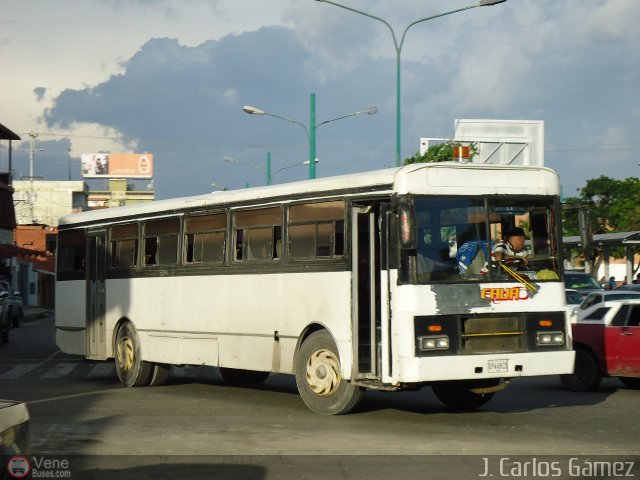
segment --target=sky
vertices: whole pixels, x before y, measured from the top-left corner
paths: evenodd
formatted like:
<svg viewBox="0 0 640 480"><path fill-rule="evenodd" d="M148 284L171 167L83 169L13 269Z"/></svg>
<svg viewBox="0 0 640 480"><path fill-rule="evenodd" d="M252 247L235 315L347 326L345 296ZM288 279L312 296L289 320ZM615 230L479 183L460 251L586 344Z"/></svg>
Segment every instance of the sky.
<svg viewBox="0 0 640 480"><path fill-rule="evenodd" d="M323 177L395 166L396 90L396 50L389 30L379 21L315 0L0 0L0 123L27 140L29 132L37 133L34 174L48 180L80 180L80 158L83 153L153 153L155 194L158 199L210 193L213 184L230 188L265 185L267 155L271 156L274 183L307 179L308 139L303 127L310 126L310 94L315 94L317 123L376 106L379 113L335 120L317 127L317 177ZM587 180L604 175L614 178L638 177L640 141L640 0L510 0L494 6L476 8L416 24L407 33L402 48L402 159L417 153L420 137L453 137L455 119L543 120L545 165L559 172L565 196L576 196ZM405 27L418 19L469 6L474 0L346 0L338 2L387 20L399 39ZM28 141L14 142L13 163L17 178L29 175ZM250 105L301 124L244 113L242 106ZM0 148L0 170L8 169L7 141ZM91 180L88 185L96 189L101 181Z"/></svg>

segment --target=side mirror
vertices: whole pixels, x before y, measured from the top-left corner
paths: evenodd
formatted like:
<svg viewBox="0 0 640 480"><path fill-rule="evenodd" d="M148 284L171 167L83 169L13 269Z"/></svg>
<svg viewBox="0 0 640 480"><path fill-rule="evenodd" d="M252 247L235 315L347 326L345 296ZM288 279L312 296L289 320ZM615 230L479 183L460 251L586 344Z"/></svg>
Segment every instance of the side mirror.
<svg viewBox="0 0 640 480"><path fill-rule="evenodd" d="M5 291L1 291L3 292L0 292L0 299L4 299L8 297L9 297L9 292Z"/></svg>
<svg viewBox="0 0 640 480"><path fill-rule="evenodd" d="M409 204L402 204L398 206L399 228L400 244L402 249L415 249L417 245L416 242L416 230L413 212L413 210Z"/></svg>

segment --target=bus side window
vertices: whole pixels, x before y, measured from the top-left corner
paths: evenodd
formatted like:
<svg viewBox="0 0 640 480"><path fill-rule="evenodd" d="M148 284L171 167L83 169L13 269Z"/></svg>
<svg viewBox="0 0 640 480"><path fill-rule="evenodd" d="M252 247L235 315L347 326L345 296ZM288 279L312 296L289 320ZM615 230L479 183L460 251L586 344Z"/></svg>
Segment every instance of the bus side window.
<svg viewBox="0 0 640 480"><path fill-rule="evenodd" d="M185 218L184 235L184 261L188 264L195 264L212 263L223 264L224 260L227 217L226 213L217 213L215 214L190 216Z"/></svg>
<svg viewBox="0 0 640 480"><path fill-rule="evenodd" d="M345 206L344 201L333 201L329 202L321 202L293 205L289 207L288 230L288 237L289 257L293 259L313 259L342 257L344 253L344 228Z"/></svg>
<svg viewBox="0 0 640 480"><path fill-rule="evenodd" d="M135 268L137 264L138 244L138 226L136 222L132 224L118 225L111 228L110 234L111 244L111 256L110 267L113 269L124 269Z"/></svg>
<svg viewBox="0 0 640 480"><path fill-rule="evenodd" d="M57 266L58 279L79 279L84 278L85 272L86 240L84 231L61 231L58 238L57 253L58 257Z"/></svg>
<svg viewBox="0 0 640 480"><path fill-rule="evenodd" d="M147 221L143 226L144 236L144 261L145 265L153 266L157 264L162 265L173 265L177 264L180 226L180 221L178 217Z"/></svg>
<svg viewBox="0 0 640 480"><path fill-rule="evenodd" d="M280 256L282 233L282 207L268 207L252 210L236 211L233 215L235 261L259 261L278 260Z"/></svg>

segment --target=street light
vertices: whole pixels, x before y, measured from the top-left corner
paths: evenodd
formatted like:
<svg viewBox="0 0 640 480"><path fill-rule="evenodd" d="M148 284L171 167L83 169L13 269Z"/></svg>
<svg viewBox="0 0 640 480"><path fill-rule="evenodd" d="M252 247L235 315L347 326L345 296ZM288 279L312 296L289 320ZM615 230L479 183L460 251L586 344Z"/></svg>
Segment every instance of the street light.
<svg viewBox="0 0 640 480"><path fill-rule="evenodd" d="M227 191L228 189L226 186L219 184L215 182L212 182L211 185L216 191Z"/></svg>
<svg viewBox="0 0 640 480"><path fill-rule="evenodd" d="M231 157L225 156L223 157L223 161L228 163L232 163L245 166L251 168L261 171L266 173L267 185L272 185L272 175L286 169L298 166L310 164L308 160L294 164L283 167L272 171L271 166L271 154L269 151L267 154L266 169L247 163L241 161ZM315 163L318 163L318 160L316 159Z"/></svg>
<svg viewBox="0 0 640 480"><path fill-rule="evenodd" d="M256 107L247 105L243 107L243 111L249 114L256 115L263 115L272 117L292 123L300 126L304 129L307 136L309 147L309 178L312 179L316 178L316 166L317 160L312 162L316 157L316 129L320 126L338 120L361 114L373 115L378 112L378 107L370 107L366 109L328 120L316 124L316 116L315 93L310 93L310 124L309 128L302 123L288 118L270 113Z"/></svg>
<svg viewBox="0 0 640 480"><path fill-rule="evenodd" d="M380 21L388 28L391 33L396 51L396 149L396 166L401 166L401 83L400 78L401 52L408 30L413 26L419 23L445 16L474 8L486 6L490 6L506 2L506 0L481 0L477 3L473 5L440 14L419 19L413 22L406 27L403 32L399 44L394 30L388 22L382 18L330 0L316 0L316 1L330 4L365 16Z"/></svg>

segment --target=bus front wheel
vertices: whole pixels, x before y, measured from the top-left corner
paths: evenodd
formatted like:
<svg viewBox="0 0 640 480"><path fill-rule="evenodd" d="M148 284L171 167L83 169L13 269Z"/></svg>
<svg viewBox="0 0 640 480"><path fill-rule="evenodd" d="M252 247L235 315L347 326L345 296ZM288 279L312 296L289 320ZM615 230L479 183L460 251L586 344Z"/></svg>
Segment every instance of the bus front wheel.
<svg viewBox="0 0 640 480"><path fill-rule="evenodd" d="M345 414L355 408L362 398L364 391L361 387L354 385L342 377L340 360L337 347L330 334L324 330L320 330L313 333L303 342L298 353L295 368L295 377L298 390L305 404L314 412L326 415L336 415Z"/></svg>
<svg viewBox="0 0 640 480"><path fill-rule="evenodd" d="M141 357L139 337L135 328L130 322L125 322L119 329L117 333L115 345L115 361L117 374L122 384L127 387L135 387L147 385L151 379L153 365L149 362L143 361Z"/></svg>

